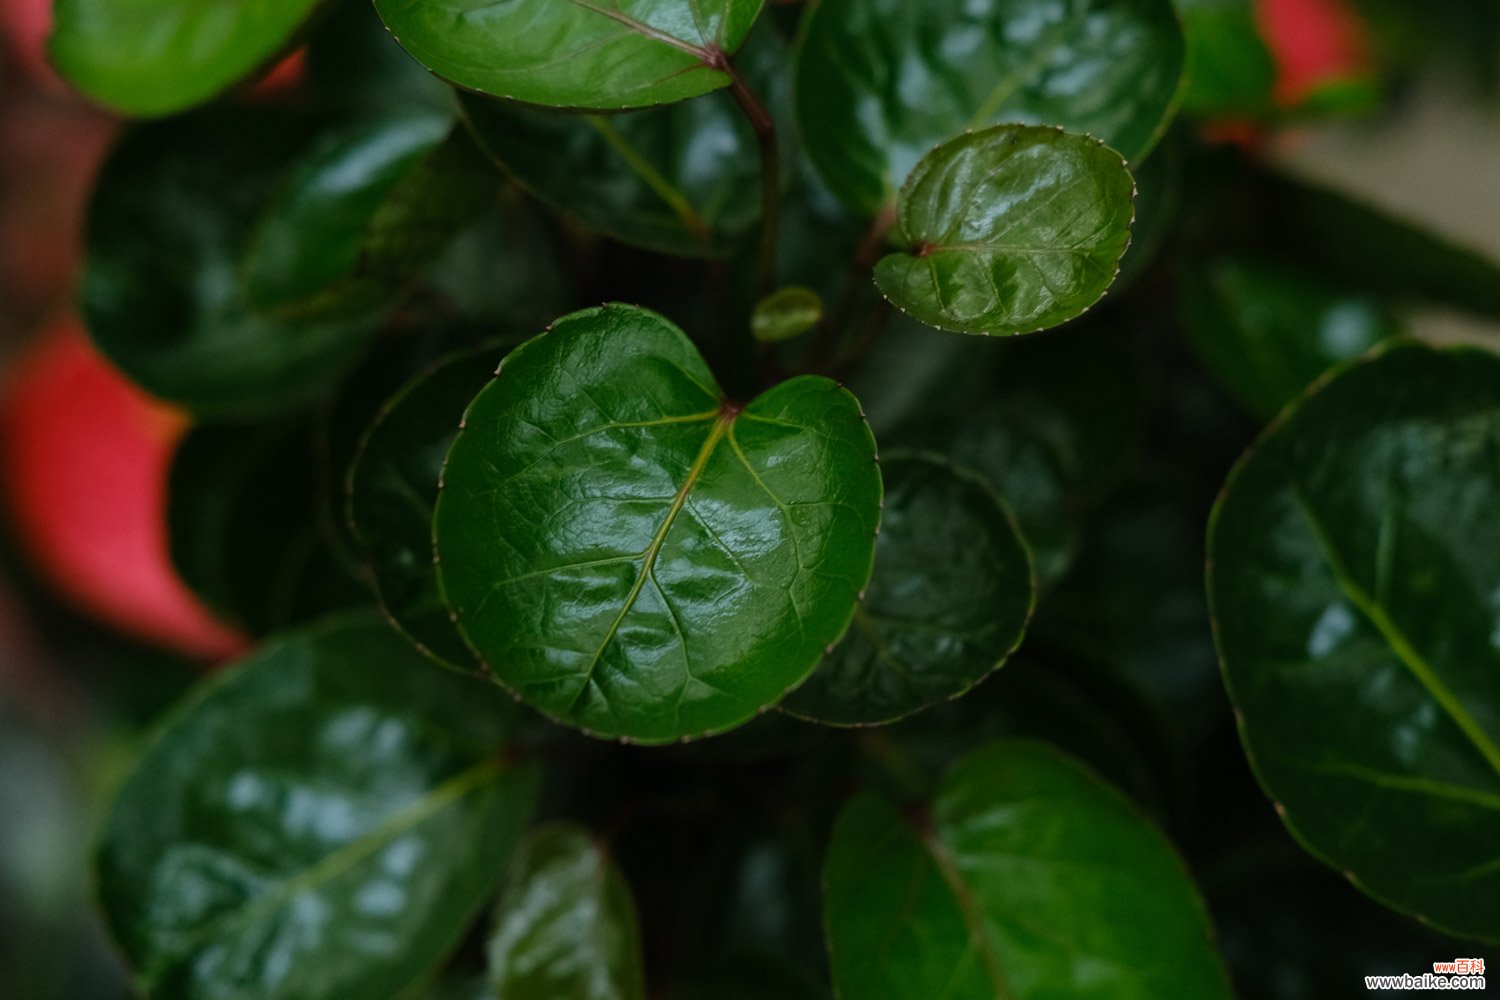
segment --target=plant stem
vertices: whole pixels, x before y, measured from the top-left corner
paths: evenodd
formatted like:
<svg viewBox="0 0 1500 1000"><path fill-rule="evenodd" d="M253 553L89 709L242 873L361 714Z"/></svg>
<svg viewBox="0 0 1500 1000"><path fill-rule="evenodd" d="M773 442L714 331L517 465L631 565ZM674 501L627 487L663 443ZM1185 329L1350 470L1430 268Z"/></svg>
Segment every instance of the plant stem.
<svg viewBox="0 0 1500 1000"><path fill-rule="evenodd" d="M731 92L755 133L760 148L762 213L757 278L758 294L764 296L770 292L774 283L779 227L780 199L780 157L776 126L769 112L731 61L725 59L723 68L731 75Z"/></svg>

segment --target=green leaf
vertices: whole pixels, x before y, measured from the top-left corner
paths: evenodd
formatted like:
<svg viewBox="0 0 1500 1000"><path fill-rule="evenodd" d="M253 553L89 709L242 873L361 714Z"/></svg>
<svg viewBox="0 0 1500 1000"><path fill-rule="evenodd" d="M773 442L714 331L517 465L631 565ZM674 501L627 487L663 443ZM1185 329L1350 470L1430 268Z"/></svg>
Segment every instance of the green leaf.
<svg viewBox="0 0 1500 1000"><path fill-rule="evenodd" d="M303 422L257 426L199 425L189 430L174 454L167 487L167 533L172 562L185 583L223 617L258 635L339 609L368 604L369 595L344 574L324 542L315 519L318 482L311 429Z"/></svg>
<svg viewBox="0 0 1500 1000"><path fill-rule="evenodd" d="M425 67L465 90L542 106L609 111L672 103L726 87L732 82L723 61L739 49L759 13L763 0L501 0L377 0L375 6L394 37Z"/></svg>
<svg viewBox="0 0 1500 1000"><path fill-rule="evenodd" d="M451 87L428 72L394 41L370 3L342 3L319 21L307 44L305 66L306 83L320 104L343 109L370 109L438 112L453 115L454 92Z"/></svg>
<svg viewBox="0 0 1500 1000"><path fill-rule="evenodd" d="M794 338L814 328L823 319L823 303L816 292L798 285L777 290L757 303L751 318L752 332L758 342L774 343Z"/></svg>
<svg viewBox="0 0 1500 1000"><path fill-rule="evenodd" d="M518 852L497 907L495 927L488 944L493 995L504 1000L644 1000L646 995L638 923L629 885L600 842L585 829L569 824L554 824L531 833Z"/></svg>
<svg viewBox="0 0 1500 1000"><path fill-rule="evenodd" d="M1214 115L1263 113L1271 109L1277 66L1259 28L1254 0L1174 0L1182 18L1187 41L1186 85L1182 98L1183 112L1195 115Z"/></svg>
<svg viewBox="0 0 1500 1000"><path fill-rule="evenodd" d="M543 712L594 734L655 743L728 730L773 704L810 674L826 648L843 635L871 570L881 491L872 438L854 398L830 380L806 375L782 383L743 406L726 400L695 347L677 327L645 309L613 305L573 314L508 356L497 379L476 398L448 458L434 522L441 587L465 637L502 682Z"/></svg>
<svg viewBox="0 0 1500 1000"><path fill-rule="evenodd" d="M1190 268L1182 302L1187 334L1197 354L1217 377L1252 414L1268 418L1292 400L1335 363L1361 355L1380 342L1401 332L1396 320L1376 301L1347 291L1299 269L1264 260L1234 257L1211 260Z"/></svg>
<svg viewBox="0 0 1500 1000"><path fill-rule="evenodd" d="M194 0L57 0L53 9L53 29L47 45L51 59L63 76L90 98L130 116L163 116L201 104L269 65L294 42L298 34L319 7L323 0L254 0L226 5L207 4Z"/></svg>
<svg viewBox="0 0 1500 1000"><path fill-rule="evenodd" d="M825 0L813 9L797 62L798 116L813 163L830 187L854 210L872 216L894 200L898 187L929 149L962 132L1000 123L1060 125L1071 131L1092 134L1134 161L1143 159L1165 129L1173 113L1183 72L1184 40L1170 0Z"/></svg>
<svg viewBox="0 0 1500 1000"><path fill-rule="evenodd" d="M585 226L630 244L682 256L724 256L761 215L757 138L741 110L728 94L718 93L696 100L624 114L560 114L464 93L460 107L476 139L489 156L531 194ZM788 103L785 47L763 30L745 48L736 63L773 111Z"/></svg>
<svg viewBox="0 0 1500 1000"><path fill-rule="evenodd" d="M1500 524L1493 515L1500 482L1500 359L1484 351L1399 345L1348 369L1283 415L1233 471L1210 525L1208 587L1227 687L1241 715L1241 737L1258 777L1297 839L1375 898L1450 933L1500 940L1500 867L1495 864L1496 816L1500 806L1500 657L1495 640L1496 594L1500 592Z"/></svg>
<svg viewBox="0 0 1500 1000"><path fill-rule="evenodd" d="M1489 317L1500 317L1500 264L1475 250L1335 190L1284 176L1264 174L1260 179L1269 197L1267 210L1269 233L1279 251L1300 255L1312 267L1382 298L1433 303Z"/></svg>
<svg viewBox="0 0 1500 1000"><path fill-rule="evenodd" d="M1130 240L1134 183L1119 154L1090 138L1043 127L1004 125L961 136L940 146L921 160L902 189L894 238L902 250L879 261L874 277L883 294L896 306L923 323L951 331L999 336L1038 331L1076 317L1098 302L1113 281Z"/></svg>
<svg viewBox="0 0 1500 1000"><path fill-rule="evenodd" d="M218 678L168 720L119 794L103 834L98 858L101 898L115 936L138 971L138 987L156 997L329 998L388 996L421 978L458 940L502 873L504 860L519 838L534 796L534 773L506 759L516 715L493 688L436 670L371 617L358 616L281 638Z"/></svg>
<svg viewBox="0 0 1500 1000"><path fill-rule="evenodd" d="M440 593L433 558L432 511L436 503L443 460L457 435L466 406L493 378L499 351L492 346L449 356L409 382L385 405L365 436L348 477L349 518L369 560L381 603L397 628L423 651L455 666L472 666L474 658L459 636Z"/></svg>
<svg viewBox="0 0 1500 1000"><path fill-rule="evenodd" d="M298 161L285 185L265 211L247 249L243 273L251 305L279 316L302 317L356 315L390 302L424 269L454 234L491 202L497 187L495 174L462 132L450 134L453 116L428 113L382 115L323 133Z"/></svg>
<svg viewBox="0 0 1500 1000"><path fill-rule="evenodd" d="M1058 998L1112 1000L1229 1000L1229 985L1209 939L1209 924L1202 904L1169 842L1118 793L1079 765L1042 744L1011 742L991 746L967 756L947 774L927 816L911 820L879 796L867 792L846 806L834 828L825 866L825 915L834 982L841 1000L994 1000Z"/></svg>
<svg viewBox="0 0 1500 1000"><path fill-rule="evenodd" d="M131 129L109 157L90 204L81 306L89 331L102 351L144 389L208 416L251 416L288 409L325 393L355 359L383 318L380 312L345 319L301 322L278 319L252 308L239 281L243 250L285 167L308 139L310 120L266 110L222 109Z"/></svg>
<svg viewBox="0 0 1500 1000"><path fill-rule="evenodd" d="M999 666L1018 648L1034 605L1035 583L1030 557L1008 512L988 484L964 469L931 455L899 452L885 456L882 468L886 491L874 573L851 630L807 682L785 702L782 709L809 720L840 725L862 725L888 723L936 703L962 695Z"/></svg>

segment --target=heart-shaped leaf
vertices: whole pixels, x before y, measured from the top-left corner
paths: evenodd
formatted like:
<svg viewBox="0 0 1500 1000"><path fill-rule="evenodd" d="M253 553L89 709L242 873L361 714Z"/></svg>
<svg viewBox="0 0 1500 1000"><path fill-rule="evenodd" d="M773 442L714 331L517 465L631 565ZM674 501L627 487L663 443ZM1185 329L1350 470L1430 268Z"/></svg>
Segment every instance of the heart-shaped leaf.
<svg viewBox="0 0 1500 1000"><path fill-rule="evenodd" d="M910 819L883 798L868 792L846 805L834 829L825 864L825 915L834 983L842 1000L993 1000L997 998L1095 1000L1228 1000L1231 990L1210 941L1206 912L1171 845L1119 794L1078 764L1041 744L1006 742L964 757L946 776L926 818Z"/></svg>
<svg viewBox="0 0 1500 1000"><path fill-rule="evenodd" d="M921 160L902 189L894 238L903 250L879 261L874 276L884 296L920 322L946 330L999 336L1039 331L1076 317L1098 302L1113 281L1130 240L1134 183L1119 154L1090 138L1044 127L1004 125L965 135L941 145Z"/></svg>
<svg viewBox="0 0 1500 1000"><path fill-rule="evenodd" d="M851 630L807 682L782 705L785 711L814 721L842 725L882 724L963 694L1003 663L1019 644L1034 605L1035 585L1030 557L1008 512L988 485L968 471L934 456L900 452L885 456L881 466L886 492L874 573Z"/></svg>
<svg viewBox="0 0 1500 1000"><path fill-rule="evenodd" d="M270 64L289 45L324 0L259 0L253 3L205 4L197 0L138 0L124 4L114 0L57 0L53 8L53 30L47 46L54 65L74 86L93 99L131 116L162 116L203 103Z"/></svg>
<svg viewBox="0 0 1500 1000"><path fill-rule="evenodd" d="M1210 526L1208 587L1226 683L1241 715L1241 737L1262 784L1301 843L1376 898L1450 933L1500 940L1500 866L1495 863L1500 811L1500 662L1495 625L1500 584L1500 521L1494 516L1500 476L1500 359L1484 351L1401 345L1345 371L1283 415L1232 472Z"/></svg>
<svg viewBox="0 0 1500 1000"><path fill-rule="evenodd" d="M519 839L534 797L534 774L505 757L517 715L493 687L436 670L373 617L357 616L275 641L214 682L168 721L125 784L106 825L99 852L100 895L113 930L137 970L140 990L161 997L345 998L389 995L422 977L459 938L502 874L504 859Z"/></svg>
<svg viewBox="0 0 1500 1000"><path fill-rule="evenodd" d="M1134 161L1144 158L1170 121L1183 74L1184 40L1170 0L824 0L814 8L797 61L798 115L813 163L830 187L853 209L872 216L894 199L898 187L929 149L959 133L999 123L1057 124L1075 132L1093 134Z"/></svg>
<svg viewBox="0 0 1500 1000"><path fill-rule="evenodd" d="M324 393L356 357L383 318L383 312L325 321L280 320L252 307L240 278L243 251L285 168L309 137L312 123L281 112L225 109L135 128L128 133L106 162L89 210L86 263L80 302L89 331L102 351L144 389L208 416L242 416L284 410Z"/></svg>
<svg viewBox="0 0 1500 1000"><path fill-rule="evenodd" d="M451 133L452 115L407 112L362 120L325 133L300 157L285 185L263 214L246 251L244 270L247 295L253 306L281 316L304 317L356 315L386 303L426 267L453 234L487 206L497 187L496 175L464 133Z"/></svg>
<svg viewBox="0 0 1500 1000"><path fill-rule="evenodd" d="M628 883L600 842L586 830L569 824L555 824L530 833L518 851L496 910L496 922L488 947L493 995L508 1000L554 1000L565 997L580 1000L645 1000L640 937L634 902Z"/></svg>
<svg viewBox="0 0 1500 1000"><path fill-rule="evenodd" d="M638 108L679 101L726 87L732 82L725 60L739 49L759 13L762 0L412 0L377 0L375 6L394 37L425 67L462 88L483 94L543 106L599 110Z"/></svg>
<svg viewBox="0 0 1500 1000"><path fill-rule="evenodd" d="M1381 341L1399 334L1397 321L1377 301L1347 291L1306 271L1265 260L1232 257L1212 260L1190 270L1182 301L1187 332L1193 347L1216 376L1251 413L1267 419L1300 394L1317 378L1336 363L1361 355Z"/></svg>
<svg viewBox="0 0 1500 1000"><path fill-rule="evenodd" d="M474 658L458 634L439 591L433 557L432 518L443 461L456 436L466 406L493 378L499 353L493 346L452 355L409 383L387 403L366 434L348 476L349 518L368 557L381 603L399 630L427 653L455 666L472 666Z"/></svg>
<svg viewBox="0 0 1500 1000"><path fill-rule="evenodd" d="M447 461L434 523L441 587L466 639L502 682L539 710L593 733L654 743L723 731L742 723L802 682L845 629L870 575L882 488L872 438L855 399L830 380L808 375L785 381L743 406L726 400L700 355L682 331L652 312L613 304L574 314L508 356L497 379L474 400Z"/></svg>

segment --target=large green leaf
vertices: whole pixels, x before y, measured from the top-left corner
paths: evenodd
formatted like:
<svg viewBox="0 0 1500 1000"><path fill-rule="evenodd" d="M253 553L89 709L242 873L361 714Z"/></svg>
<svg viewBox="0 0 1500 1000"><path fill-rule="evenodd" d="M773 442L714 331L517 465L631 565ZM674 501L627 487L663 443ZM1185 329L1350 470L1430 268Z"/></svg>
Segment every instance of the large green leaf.
<svg viewBox="0 0 1500 1000"><path fill-rule="evenodd" d="M785 711L811 720L845 726L886 723L964 693L1004 662L1020 643L1034 604L1035 584L1030 557L1011 518L990 486L973 474L936 456L900 452L885 456L882 466L886 492L874 573L851 630L807 682L783 704Z"/></svg>
<svg viewBox="0 0 1500 1000"><path fill-rule="evenodd" d="M488 945L493 995L501 1000L644 1000L646 995L638 923L629 885L602 845L589 831L567 823L542 828L529 835L518 852L497 907L495 927Z"/></svg>
<svg viewBox="0 0 1500 1000"><path fill-rule="evenodd" d="M157 998L387 998L422 977L458 939L502 874L504 859L520 837L534 793L534 774L505 755L517 716L493 688L436 670L373 617L359 616L281 638L216 680L168 721L122 789L104 830L99 852L100 894L114 933L138 971L139 988Z"/></svg>
<svg viewBox="0 0 1500 1000"><path fill-rule="evenodd" d="M694 346L681 331L655 313L613 304L574 314L508 356L497 379L474 400L447 461L434 523L441 587L465 637L502 682L545 713L599 735L658 742L722 731L744 722L804 680L848 625L871 570L881 491L873 439L853 397L830 380L806 375L782 383L745 405L726 400Z"/></svg>
<svg viewBox="0 0 1500 1000"><path fill-rule="evenodd" d="M57 0L53 9L53 31L48 44L51 59L65 77L88 96L126 114L145 116L165 115L201 104L270 63L289 46L323 0L248 0L227 4L206 4L196 0Z"/></svg>
<svg viewBox="0 0 1500 1000"><path fill-rule="evenodd" d="M1319 376L1336 363L1363 354L1379 342L1400 333L1395 319L1375 300L1352 293L1303 270L1265 260L1231 257L1210 260L1189 269L1183 300L1185 327L1192 345L1210 369L1251 413L1267 418L1300 394Z"/></svg>
<svg viewBox="0 0 1500 1000"><path fill-rule="evenodd" d="M942 329L975 334L1006 335L1038 331L1076 317L1098 302L1113 281L1130 240L1135 183L1119 154L1088 137L1039 126L1003 125L951 139L922 159L902 188L893 238L902 249L877 263L874 278L887 299L917 320Z"/></svg>
<svg viewBox="0 0 1500 1000"><path fill-rule="evenodd" d="M424 651L454 665L472 666L474 657L458 635L439 590L433 558L432 518L443 461L457 434L465 408L493 377L499 353L493 346L450 356L409 383L386 404L365 436L348 477L349 518L369 560L381 603L398 628Z"/></svg>
<svg viewBox="0 0 1500 1000"><path fill-rule="evenodd" d="M223 109L135 128L127 134L106 163L90 207L80 308L97 345L129 376L151 392L208 415L248 415L288 408L325 392L353 360L381 320L380 312L338 320L303 322L277 319L251 306L240 279L243 250L284 169L309 137L312 122L282 112Z"/></svg>
<svg viewBox="0 0 1500 1000"><path fill-rule="evenodd" d="M420 0L377 0L375 6L394 37L424 66L462 88L484 94L543 106L618 111L674 102L726 87L732 82L724 60L739 49L759 13L762 0Z"/></svg>
<svg viewBox="0 0 1500 1000"><path fill-rule="evenodd" d="M1042 744L1015 742L994 745L965 757L947 774L927 816L913 819L879 796L868 792L846 806L834 828L825 866L825 916L834 982L841 1000L997 1000L1227 1000L1231 991L1211 943L1205 911L1170 844L1123 797L1081 766Z"/></svg>
<svg viewBox="0 0 1500 1000"><path fill-rule="evenodd" d="M1500 521L1494 515L1500 482L1500 360L1487 352L1400 345L1345 371L1274 424L1231 475L1210 527L1208 585L1227 686L1240 712L1242 738L1259 778L1298 840L1376 898L1450 932L1500 940L1500 865L1495 862L1500 819L1500 653L1496 640L1496 595L1500 593Z"/></svg>
<svg viewBox="0 0 1500 1000"><path fill-rule="evenodd" d="M254 306L281 316L337 316L363 312L390 301L426 267L451 236L491 202L498 185L495 174L462 132L452 132L452 114L406 112L359 120L324 133L294 166L290 177L264 212L247 249L244 268L247 296Z"/></svg>
<svg viewBox="0 0 1500 1000"><path fill-rule="evenodd" d="M962 132L1000 123L1054 124L1098 137L1133 161L1143 158L1164 131L1173 111L1183 72L1184 40L1170 0L823 0L812 14L797 61L798 114L811 159L827 183L851 208L872 215L895 198L898 187L929 149Z"/></svg>

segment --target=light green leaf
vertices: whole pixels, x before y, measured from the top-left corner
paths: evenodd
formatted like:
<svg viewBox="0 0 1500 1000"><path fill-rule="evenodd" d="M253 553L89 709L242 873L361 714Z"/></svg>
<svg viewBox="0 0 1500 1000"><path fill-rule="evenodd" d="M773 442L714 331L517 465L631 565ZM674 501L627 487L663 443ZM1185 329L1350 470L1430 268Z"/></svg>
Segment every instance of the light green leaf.
<svg viewBox="0 0 1500 1000"><path fill-rule="evenodd" d="M646 997L638 922L629 885L600 842L586 830L569 824L554 824L531 833L518 851L496 910L495 926L488 947L493 996L502 1000L640 1000Z"/></svg>
<svg viewBox="0 0 1500 1000"><path fill-rule="evenodd" d="M516 715L493 688L436 670L374 618L360 616L286 636L216 679L168 720L119 795L105 828L98 857L101 898L112 929L138 973L138 988L156 997L326 1000L388 996L420 979L453 947L501 875L505 858L518 840L534 797L534 774L505 757Z"/></svg>
<svg viewBox="0 0 1500 1000"><path fill-rule="evenodd" d="M763 0L410 0L377 0L375 6L394 37L422 64L459 87L490 96L544 106L607 111L646 107L695 97L730 85L725 60L739 49L759 13Z"/></svg>
<svg viewBox="0 0 1500 1000"><path fill-rule="evenodd" d="M48 42L50 57L64 77L89 97L127 115L164 116L206 102L234 84L271 65L294 41L323 0L241 0L227 5L190 0L57 0L53 9L53 30Z"/></svg>
<svg viewBox="0 0 1500 1000"><path fill-rule="evenodd" d="M774 343L794 338L814 328L823 317L823 304L816 292L798 285L777 290L757 303L751 318L752 333L761 343Z"/></svg>
<svg viewBox="0 0 1500 1000"><path fill-rule="evenodd" d="M910 818L872 792L847 804L834 828L825 866L825 915L834 983L841 1000L1082 1000L1228 1000L1231 990L1211 942L1206 912L1171 845L1122 796L1076 763L1042 744L1013 742L993 745L961 760L943 780L928 817Z"/></svg>
<svg viewBox="0 0 1500 1000"><path fill-rule="evenodd" d="M1303 846L1377 899L1450 933L1500 941L1500 864L1496 864L1497 818L1500 814L1500 651L1496 628L1500 575L1500 521L1494 516L1500 478L1500 358L1479 350L1400 345L1347 369L1284 414L1232 472L1210 525L1208 587L1226 683L1240 714L1241 737L1260 781Z"/></svg>
<svg viewBox="0 0 1500 1000"><path fill-rule="evenodd" d="M1182 99L1183 112L1196 115L1263 114L1270 110L1277 69L1275 61L1259 29L1255 0L1174 0L1181 16L1187 41L1187 83Z"/></svg>
<svg viewBox="0 0 1500 1000"><path fill-rule="evenodd" d="M879 261L874 277L883 294L896 306L922 322L945 330L999 336L1039 331L1076 317L1098 302L1113 281L1130 240L1134 183L1119 154L1090 138L1043 127L1004 125L961 136L936 148L919 163L902 189L894 238L902 250Z"/></svg>
<svg viewBox="0 0 1500 1000"><path fill-rule="evenodd" d="M934 456L897 451L882 460L886 492L874 573L852 628L805 685L784 702L783 710L814 721L847 726L886 723L964 693L1002 664L1019 645L1034 604L1035 584L1030 557L1010 516L990 487L970 472Z"/></svg>
<svg viewBox="0 0 1500 1000"><path fill-rule="evenodd" d="M828 379L795 377L743 405L727 400L695 348L680 329L645 309L613 305L570 315L507 357L496 380L476 397L447 461L434 523L441 587L466 639L502 682L539 710L595 734L655 743L727 730L745 722L808 677L827 646L842 636L870 574L881 492L873 439L853 397Z"/></svg>
<svg viewBox="0 0 1500 1000"><path fill-rule="evenodd" d="M851 208L872 216L894 200L898 187L928 150L962 132L1000 123L1055 125L1096 136L1134 162L1146 157L1172 117L1183 72L1185 40L1169 0L824 0L814 8L797 61L798 116L812 161L826 182Z"/></svg>

